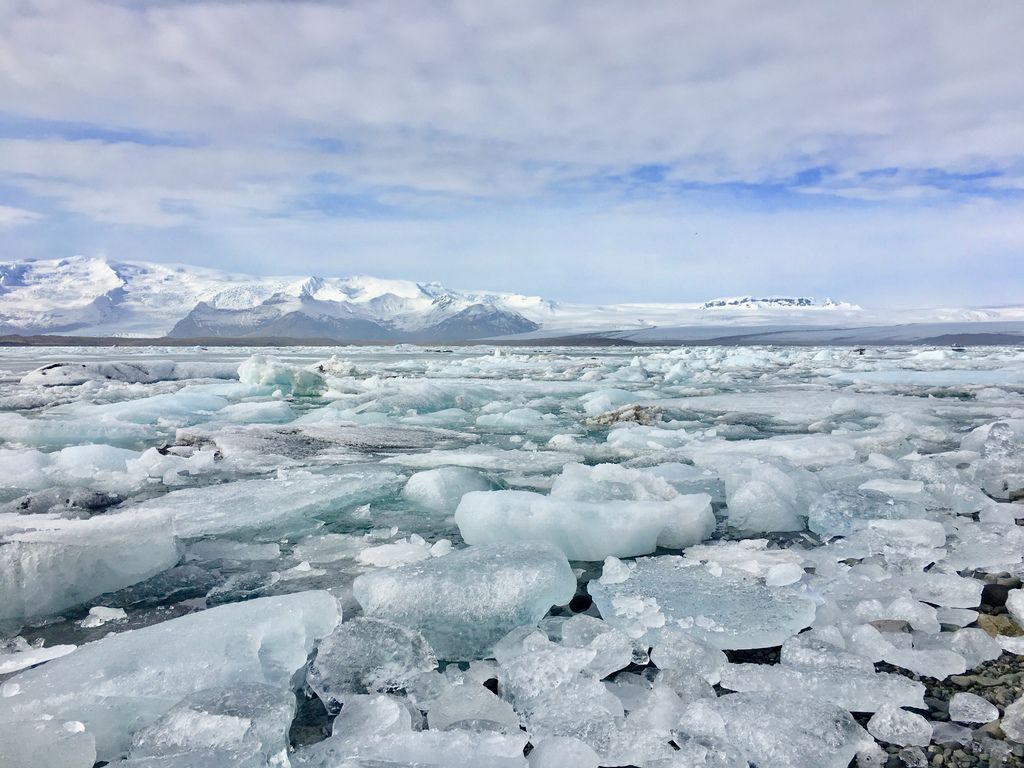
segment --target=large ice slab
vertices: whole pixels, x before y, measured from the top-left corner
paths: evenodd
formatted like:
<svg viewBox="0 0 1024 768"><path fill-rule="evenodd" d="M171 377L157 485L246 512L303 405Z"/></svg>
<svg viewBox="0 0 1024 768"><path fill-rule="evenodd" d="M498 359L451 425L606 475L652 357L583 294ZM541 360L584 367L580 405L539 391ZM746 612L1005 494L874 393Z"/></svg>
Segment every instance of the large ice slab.
<svg viewBox="0 0 1024 768"><path fill-rule="evenodd" d="M256 683L245 683L223 688L202 689L185 697L153 723L135 733L130 750L130 759L142 761L146 758L176 760L183 762L215 761L223 766L238 765L268 766L287 764L288 735L296 708L295 694L285 686Z"/></svg>
<svg viewBox="0 0 1024 768"><path fill-rule="evenodd" d="M547 496L526 491L467 492L454 516L464 539L470 544L490 544L528 540L544 540L556 546L571 560L601 560L608 556L625 557L652 553L660 543L678 548L699 542L710 535L716 525L707 495L680 496L667 501L585 501Z"/></svg>
<svg viewBox="0 0 1024 768"><path fill-rule="evenodd" d="M629 569L619 562L606 563L602 579L591 581L588 588L604 620L636 637L649 630L664 626L684 629L716 648L727 650L776 646L812 623L815 616L815 604L792 587L769 587L755 577L736 570L720 568L711 569L695 561L676 556L663 556L654 558L641 558Z"/></svg>
<svg viewBox="0 0 1024 768"><path fill-rule="evenodd" d="M6 768L91 768L96 761L95 739L80 722L49 719L35 721L4 723L0 729L0 764Z"/></svg>
<svg viewBox="0 0 1024 768"><path fill-rule="evenodd" d="M522 625L535 625L552 606L568 603L575 593L576 580L563 553L551 546L540 542L473 546L441 557L359 575L353 585L355 596L367 615L382 618L421 631L439 658L450 660L472 659L486 656L498 640L511 630Z"/></svg>
<svg viewBox="0 0 1024 768"><path fill-rule="evenodd" d="M95 737L98 760L112 760L127 753L134 733L154 723L182 699L198 690L257 682L285 689L292 685L294 673L303 668L315 642L333 629L339 618L336 600L325 591L312 591L221 606L140 629L112 635L78 648L72 653L9 679L0 687L0 724L51 717L82 722Z"/></svg>
<svg viewBox="0 0 1024 768"><path fill-rule="evenodd" d="M285 393L300 396L316 396L323 393L327 385L324 377L320 372L303 368L283 361L276 357L267 355L253 355L238 366L238 378L243 383L280 390Z"/></svg>
<svg viewBox="0 0 1024 768"><path fill-rule="evenodd" d="M179 558L179 550L166 516L159 512L103 515L84 520L51 520L39 521L37 530L24 530L3 535L0 529L0 619L49 615L81 604L98 595L137 583L175 565Z"/></svg>
<svg viewBox="0 0 1024 768"><path fill-rule="evenodd" d="M286 472L273 479L239 480L231 483L178 490L127 509L125 514L158 513L167 515L177 536L184 538L270 528L302 518L354 506L395 491L401 487L402 479L396 472L382 468L355 468L334 473Z"/></svg>
<svg viewBox="0 0 1024 768"><path fill-rule="evenodd" d="M901 675L823 666L799 668L784 664L770 665L752 664L731 664L724 667L721 673L721 686L729 690L743 692L785 692L799 691L804 695L816 698L855 712L875 712L886 704L924 708L924 686Z"/></svg>
<svg viewBox="0 0 1024 768"><path fill-rule="evenodd" d="M420 633L392 622L370 617L360 617L341 624L321 642L307 677L308 684L329 709L335 712L350 696L371 693L384 693L404 689L414 678L437 667L437 660L432 649Z"/></svg>
<svg viewBox="0 0 1024 768"><path fill-rule="evenodd" d="M747 760L760 768L846 768L861 749L872 746L873 740L845 709L798 694L735 693L712 699L699 699L687 708L683 721L683 731L699 738L725 741L740 749Z"/></svg>
<svg viewBox="0 0 1024 768"><path fill-rule="evenodd" d="M452 514L465 494L476 491L485 491L491 489L492 483L481 473L466 467L447 466L415 473L407 481L402 491L402 496L411 503L423 509L446 514Z"/></svg>
<svg viewBox="0 0 1024 768"><path fill-rule="evenodd" d="M227 363L194 361L178 362L171 360L145 360L141 361L60 362L47 364L24 375L21 379L21 384L47 386L73 386L91 382L116 381L126 383L148 383L203 378L233 379L237 377L237 366Z"/></svg>

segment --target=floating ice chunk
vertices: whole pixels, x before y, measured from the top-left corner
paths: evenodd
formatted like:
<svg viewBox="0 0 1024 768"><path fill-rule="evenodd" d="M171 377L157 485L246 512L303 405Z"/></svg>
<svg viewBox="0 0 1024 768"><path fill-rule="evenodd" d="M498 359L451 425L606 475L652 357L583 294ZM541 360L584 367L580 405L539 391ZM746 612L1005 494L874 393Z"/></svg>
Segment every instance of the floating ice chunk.
<svg viewBox="0 0 1024 768"><path fill-rule="evenodd" d="M967 665L963 656L948 650L925 650L901 648L894 647L886 652L883 657L884 661L918 675L943 680L951 675L962 674L967 670Z"/></svg>
<svg viewBox="0 0 1024 768"><path fill-rule="evenodd" d="M874 599L861 601L856 607L854 612L857 619L864 621L905 621L914 629L932 634L938 633L941 628L937 618L936 609L919 601L906 597L899 597L886 604Z"/></svg>
<svg viewBox="0 0 1024 768"><path fill-rule="evenodd" d="M608 556L631 556L653 552L660 542L665 545L683 546L705 539L714 529L714 519L707 496L676 497L668 501L615 501L595 502L547 496L526 491L470 492L464 496L454 516L463 537L470 544L490 544L528 540L546 541L559 548L572 560L602 560Z"/></svg>
<svg viewBox="0 0 1024 768"><path fill-rule="evenodd" d="M529 711L531 704L545 697L579 678L581 672L596 659L596 649L561 646L551 642L542 636L528 635L522 638L522 646L519 652L508 650L508 644L518 642L519 633L503 639L505 646L500 654L496 651L500 665L499 679L503 695L511 700L519 713Z"/></svg>
<svg viewBox="0 0 1024 768"><path fill-rule="evenodd" d="M798 531L804 529L806 512L810 501L818 492L818 484L812 473L779 460L755 459L744 458L716 468L722 476L726 486L729 525L735 528L750 531Z"/></svg>
<svg viewBox="0 0 1024 768"><path fill-rule="evenodd" d="M393 464L416 469L427 469L444 466L455 466L475 468L483 471L498 472L508 471L541 473L558 471L564 464L581 461L579 454L556 451L504 450L487 447L479 448L451 450L436 450L425 453L392 456L383 460L382 464Z"/></svg>
<svg viewBox="0 0 1024 768"><path fill-rule="evenodd" d="M926 746L930 743L932 735L932 725L922 716L902 709L892 704L885 704L874 713L867 723L867 729L870 734L881 741L903 747L910 746Z"/></svg>
<svg viewBox="0 0 1024 768"><path fill-rule="evenodd" d="M984 525L960 518L950 525L956 530L948 545L944 564L949 569L961 570L968 569L978 569L997 572L1012 569L1024 559L1024 527L1015 525Z"/></svg>
<svg viewBox="0 0 1024 768"><path fill-rule="evenodd" d="M187 387L176 392L159 394L140 398L108 403L59 406L49 411L50 416L70 417L69 421L89 426L121 422L128 424L151 425L165 427L172 426L179 427L203 421L229 405L229 401L224 397L205 391L200 387Z"/></svg>
<svg viewBox="0 0 1024 768"><path fill-rule="evenodd" d="M630 391L619 389L601 389L580 396L579 401L583 406L584 413L591 417L597 416L623 406L633 404L646 399L651 399L656 396L648 390Z"/></svg>
<svg viewBox="0 0 1024 768"><path fill-rule="evenodd" d="M50 520L40 529L0 537L0 619L49 615L83 603L99 595L138 583L176 564L179 552L165 515L153 511L127 514L106 514L83 520Z"/></svg>
<svg viewBox="0 0 1024 768"><path fill-rule="evenodd" d="M1002 500L1012 500L1024 487L1024 461L1021 457L1021 448L1024 442L1009 423L1000 421L992 424L980 448L981 458L977 465L976 477L985 492L994 498Z"/></svg>
<svg viewBox="0 0 1024 768"><path fill-rule="evenodd" d="M1006 600L1006 607L1008 612L1018 626L1024 627L1024 589L1015 589L1008 592Z"/></svg>
<svg viewBox="0 0 1024 768"><path fill-rule="evenodd" d="M1003 716L1000 724L1001 728L1008 739L1018 743L1024 743L1024 695L1004 708Z"/></svg>
<svg viewBox="0 0 1024 768"><path fill-rule="evenodd" d="M350 534L326 534L306 536L294 547L292 554L294 558L314 564L330 563L356 558L361 550L369 546L368 540L362 536L357 536Z"/></svg>
<svg viewBox="0 0 1024 768"><path fill-rule="evenodd" d="M693 441L693 437L689 435L681 428L672 429L658 426L646 426L638 424L629 424L613 428L606 437L606 441L609 446L627 454L638 454L653 450L664 450L684 447Z"/></svg>
<svg viewBox="0 0 1024 768"><path fill-rule="evenodd" d="M942 625L952 625L960 627L965 627L973 623L979 618L979 611L959 608L951 608L939 606L936 612L937 618Z"/></svg>
<svg viewBox="0 0 1024 768"><path fill-rule="evenodd" d="M999 711L997 707L978 695L966 692L956 692L949 701L949 716L951 720L959 723L976 724L990 723L999 717Z"/></svg>
<svg viewBox="0 0 1024 768"><path fill-rule="evenodd" d="M129 510L132 515L148 512L166 514L172 522L174 533L183 538L223 534L254 529L265 529L347 506L351 507L397 490L402 484L401 475L387 469L370 468L346 470L335 474L317 474L298 471L285 474L273 479L254 479L203 487L181 489L139 504Z"/></svg>
<svg viewBox="0 0 1024 768"><path fill-rule="evenodd" d="M290 406L284 401L256 401L232 404L217 412L216 417L218 421L226 421L234 423L285 423L293 420L296 414Z"/></svg>
<svg viewBox="0 0 1024 768"><path fill-rule="evenodd" d="M231 379L236 377L237 369L234 365L211 362L177 362L169 360L145 360L147 361L62 362L54 363L35 369L21 378L21 384L47 386L73 386L96 381L114 381L126 383L149 383L197 378L210 378Z"/></svg>
<svg viewBox="0 0 1024 768"><path fill-rule="evenodd" d="M402 689L410 680L423 673L437 668L437 660L431 647L419 632L389 621L367 617L360 617L341 624L321 642L307 677L308 685L330 710L336 710L351 694L384 693Z"/></svg>
<svg viewBox="0 0 1024 768"><path fill-rule="evenodd" d="M858 672L848 668L807 667L795 668L782 665L747 664L729 664L721 670L721 686L730 690L744 692L781 692L800 691L805 695L835 704L849 710L859 712L874 712L887 703L912 707L923 707L924 686L903 676L889 673Z"/></svg>
<svg viewBox="0 0 1024 768"><path fill-rule="evenodd" d="M594 466L578 464L567 464L553 482L550 493L552 497L589 501L628 500L633 501L666 501L677 497L678 493L667 481L648 472L615 464L601 464Z"/></svg>
<svg viewBox="0 0 1024 768"><path fill-rule="evenodd" d="M522 753L529 737L523 732L505 734L486 731L474 731L454 728L446 731L431 730L390 735L358 753L359 763L372 765L371 759L383 766L443 766L447 768L527 768L528 764ZM325 767L338 765L338 763L327 763Z"/></svg>
<svg viewBox="0 0 1024 768"><path fill-rule="evenodd" d="M616 608L624 601L653 601L663 616L663 624L684 629L716 648L726 650L777 646L813 622L815 614L814 603L789 587L767 587L748 575L729 569L717 576L701 564L676 556L638 559L625 581L610 584L591 580L589 590L605 620L629 633L637 627L637 615Z"/></svg>
<svg viewBox="0 0 1024 768"><path fill-rule="evenodd" d="M546 414L531 408L516 408L503 413L484 414L476 418L476 426L495 431L509 431L516 432L551 426L557 423L557 417L552 414Z"/></svg>
<svg viewBox="0 0 1024 768"><path fill-rule="evenodd" d="M146 424L96 418L90 419L28 418L18 413L0 412L0 440L30 446L45 448L61 448L75 444L100 442L108 444L126 446L137 446L156 437L155 429Z"/></svg>
<svg viewBox="0 0 1024 768"><path fill-rule="evenodd" d="M824 627L793 636L782 644L780 658L782 664L787 667L808 670L820 669L828 671L844 670L851 673L870 676L875 670L872 660L859 653L846 650L845 638L833 627Z"/></svg>
<svg viewBox="0 0 1024 768"><path fill-rule="evenodd" d="M6 643L6 647L0 646L0 675L7 675L71 653L77 646L68 644L43 647L41 642L31 645L21 637L16 637Z"/></svg>
<svg viewBox="0 0 1024 768"><path fill-rule="evenodd" d="M569 737L552 737L541 740L534 748L528 757L529 768L598 768L601 759L588 745L577 739Z"/></svg>
<svg viewBox="0 0 1024 768"><path fill-rule="evenodd" d="M813 434L809 435L782 435L766 439L726 441L721 439L705 443L697 443L690 446L687 453L699 465L712 467L716 469L726 469L730 464L741 463L751 456L771 463L780 462L783 466L809 469L852 464L856 461L857 452L848 439L834 435Z"/></svg>
<svg viewBox="0 0 1024 768"><path fill-rule="evenodd" d="M620 583L625 581L629 576L632 570L632 566L615 557L609 557L604 560L602 574L599 579L600 583L607 585Z"/></svg>
<svg viewBox="0 0 1024 768"><path fill-rule="evenodd" d="M276 389L298 396L318 396L326 390L326 381L320 373L285 363L276 357L263 355L254 355L239 365L238 376L240 383Z"/></svg>
<svg viewBox="0 0 1024 768"><path fill-rule="evenodd" d="M855 533L829 545L828 549L836 554L837 559L851 558L863 558L881 554L891 563L907 566L923 566L943 558L945 554L942 548L946 540L946 533L942 523L926 520L870 520L864 522Z"/></svg>
<svg viewBox="0 0 1024 768"><path fill-rule="evenodd" d="M761 768L846 768L859 750L873 744L871 738L845 709L802 696L774 693L736 693L713 699L700 699L687 706L683 731L697 738L719 740L729 743L741 750L747 760Z"/></svg>
<svg viewBox="0 0 1024 768"><path fill-rule="evenodd" d="M804 574L803 568L799 565L792 563L783 563L770 567L765 577L765 583L769 586L783 586L793 584L801 580Z"/></svg>
<svg viewBox="0 0 1024 768"><path fill-rule="evenodd" d="M887 496L897 498L921 496L924 492L924 483L919 480L888 478L877 478L860 484L859 490L880 493Z"/></svg>
<svg viewBox="0 0 1024 768"><path fill-rule="evenodd" d="M600 679L626 667L632 662L634 655L633 641L626 635L608 623L596 618L579 613L566 621L561 626L563 645L576 648L589 648L595 651L595 658L586 666L586 671Z"/></svg>
<svg viewBox="0 0 1024 768"><path fill-rule="evenodd" d="M997 635L995 639L1003 650L1016 655L1024 655L1024 636L1015 636Z"/></svg>
<svg viewBox="0 0 1024 768"><path fill-rule="evenodd" d="M359 575L353 585L355 596L368 616L384 618L421 631L440 658L451 660L479 658L488 654L496 641L516 627L536 624L552 605L567 604L575 594L576 580L563 553L549 545L541 543L514 543L498 546L473 546L442 557Z"/></svg>
<svg viewBox="0 0 1024 768"><path fill-rule="evenodd" d="M685 672L699 676L711 684L717 684L721 678L721 670L727 665L727 658L724 652L698 639L688 632L667 626L651 631L651 661L661 670Z"/></svg>
<svg viewBox="0 0 1024 768"><path fill-rule="evenodd" d="M354 694L346 697L346 702L341 712L334 720L332 726L332 736L334 740L347 744L352 752L356 752L360 746L369 745L383 737L393 734L412 732L414 724L411 710L406 702L394 696L377 694ZM417 718L422 716L417 712Z"/></svg>
<svg viewBox="0 0 1024 768"><path fill-rule="evenodd" d="M944 632L934 635L919 634L915 636L914 645L915 649L929 649L934 648L950 650L963 657L968 669L976 667L983 663L997 659L1002 654L1002 650L998 643L981 628L975 627L961 629L954 632Z"/></svg>
<svg viewBox="0 0 1024 768"><path fill-rule="evenodd" d="M655 684L643 693L639 700L629 709L628 724L633 727L640 727L650 731L670 735L678 726L684 715L686 705L683 700L670 686Z"/></svg>
<svg viewBox="0 0 1024 768"><path fill-rule="evenodd" d="M153 723L135 733L129 755L131 759L169 757L187 755L205 759L214 755L226 765L248 762L254 765L271 765L285 762L288 745L288 734L296 709L295 694L285 687L251 683L222 688L208 689L189 694Z"/></svg>
<svg viewBox="0 0 1024 768"><path fill-rule="evenodd" d="M113 608L102 606L95 606L90 608L88 616L79 623L84 628L92 628L97 627L112 621L124 621L127 617L126 612L120 608Z"/></svg>
<svg viewBox="0 0 1024 768"><path fill-rule="evenodd" d="M81 723L76 721L64 722L58 719L45 719L36 721L4 723L0 731L0 765L10 768L91 768L96 761L97 753L93 735L87 731Z"/></svg>
<svg viewBox="0 0 1024 768"><path fill-rule="evenodd" d="M446 514L453 514L464 494L473 491L486 491L492 488L491 482L479 472L469 468L450 466L414 473L406 483L402 491L402 496L408 501L421 508Z"/></svg>
<svg viewBox="0 0 1024 768"><path fill-rule="evenodd" d="M427 721L430 728L436 730L444 730L462 721L486 722L505 732L515 732L519 730L520 721L512 706L481 685L465 683L453 686L439 697L431 706L427 715Z"/></svg>
<svg viewBox="0 0 1024 768"><path fill-rule="evenodd" d="M792 549L768 549L768 539L744 539L736 541L717 541L704 545L698 545L687 548L684 554L688 560L695 560L737 570L755 576L767 579L770 574L774 574L774 579L780 581L779 586L797 581L803 576L803 564L804 558L800 552Z"/></svg>
<svg viewBox="0 0 1024 768"><path fill-rule="evenodd" d="M651 473L614 464L603 464L592 466L568 464L551 486L550 497L588 501L672 501L675 509L665 530L658 536L657 545L666 548L681 548L705 539L712 533L715 521L710 504L711 498L708 494L698 493L681 496L671 484Z"/></svg>
<svg viewBox="0 0 1024 768"><path fill-rule="evenodd" d="M904 500L897 500L886 494L873 490L833 490L812 501L808 513L808 527L816 533L824 535L849 535L856 531L865 520L892 519L919 519L924 517L924 509L922 505Z"/></svg>
<svg viewBox="0 0 1024 768"><path fill-rule="evenodd" d="M1003 420L982 425L974 429L961 439L960 446L962 450L981 453L992 430L998 424L1004 425L1009 428L1009 434L1001 427L996 430L997 434L996 441L987 451L991 454L996 445L1012 445L1014 441L1024 441L1024 419L1001 419Z"/></svg>
<svg viewBox="0 0 1024 768"><path fill-rule="evenodd" d="M899 583L906 586L916 600L939 606L954 608L972 608L980 606L983 583L977 579L963 577L953 574L930 571L904 575L899 578Z"/></svg>
<svg viewBox="0 0 1024 768"><path fill-rule="evenodd" d="M451 542L446 539L442 539L432 545L416 534L411 534L409 537L387 544L366 548L360 551L357 557L359 562L380 567L400 565L419 561L434 556L440 556L448 553L451 549Z"/></svg>
<svg viewBox="0 0 1024 768"><path fill-rule="evenodd" d="M97 759L109 761L125 753L135 732L156 721L186 695L210 687L232 687L245 683L263 683L284 689L289 688L294 674L303 667L315 641L329 633L339 620L335 599L327 592L313 591L220 606L143 628L112 635L80 647L71 654L10 678L0 689L0 724L49 717L80 720L96 738Z"/></svg>
<svg viewBox="0 0 1024 768"><path fill-rule="evenodd" d="M538 687L536 696L530 697L519 696L514 703L532 737L541 740L553 737L571 737L584 742L603 758L602 762L613 765L629 764L632 759L619 760L608 754L616 749L623 723L624 713L621 701L601 683L591 678L578 676L544 691ZM634 732L629 735L636 735L638 744L643 736Z"/></svg>
<svg viewBox="0 0 1024 768"><path fill-rule="evenodd" d="M275 560L280 557L281 553L280 545L276 543L264 544L254 544L224 540L205 539L192 542L187 548L185 560L209 561L214 560L249 561Z"/></svg>
<svg viewBox="0 0 1024 768"><path fill-rule="evenodd" d="M725 490L724 485L716 473L708 468L703 468L681 463L664 463L645 469L645 473L662 478L682 494L707 493L714 502L725 502Z"/></svg>

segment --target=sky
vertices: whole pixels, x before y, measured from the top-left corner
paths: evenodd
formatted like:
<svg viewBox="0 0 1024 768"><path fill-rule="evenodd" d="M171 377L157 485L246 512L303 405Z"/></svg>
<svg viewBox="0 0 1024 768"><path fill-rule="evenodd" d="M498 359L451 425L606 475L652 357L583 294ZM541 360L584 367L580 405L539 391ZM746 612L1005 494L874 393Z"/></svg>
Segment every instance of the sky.
<svg viewBox="0 0 1024 768"><path fill-rule="evenodd" d="M1018 0L811 0L579 1L211 2L124 0L6 0L0 4L0 261L87 256L193 264L259 274L371 275L441 282L452 287L515 291L578 302L685 301L748 293L826 296L878 307L1021 304L1024 292L1024 4Z"/></svg>

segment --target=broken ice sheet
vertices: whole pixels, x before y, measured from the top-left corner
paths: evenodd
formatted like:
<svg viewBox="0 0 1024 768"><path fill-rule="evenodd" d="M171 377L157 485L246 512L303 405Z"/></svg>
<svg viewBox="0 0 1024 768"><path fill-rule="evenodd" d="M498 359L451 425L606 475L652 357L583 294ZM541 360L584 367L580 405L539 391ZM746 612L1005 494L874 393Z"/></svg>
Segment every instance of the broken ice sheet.
<svg viewBox="0 0 1024 768"><path fill-rule="evenodd" d="M123 350L135 372L86 351L67 352L92 367L62 366L67 384L18 380L39 365L38 352L6 351L0 387L0 534L9 555L18 612L46 614L2 623L17 652L0 656L0 668L16 674L0 707L38 695L56 709L23 713L38 728L81 722L73 748L114 738L105 725L94 728L38 689L49 665L90 711L100 704L79 690L67 660L109 639L81 646L83 637L155 622L168 633L132 651L152 661L153 680L204 684L236 703L218 710L193 690L166 687L137 699L151 721L116 736L126 753L136 735L160 733L177 755L134 756L125 768L224 768L253 753L238 698L254 682L288 696L305 682L307 636L333 635L311 615L235 616L189 636L191 669L171 658L182 625L166 619L204 604L266 605L252 596L322 585L362 617L335 629L378 620L406 625L443 659L427 672L417 640L366 642L320 680L350 688L329 739L288 754L293 766L394 760L524 766L523 747L529 737L534 765L745 766L748 756L760 765L844 765L863 736L825 702L785 702L771 689L798 686L850 707L877 707L884 693L920 704L920 690L908 672L937 675L975 667L1004 649L1022 652L1018 637L986 637L976 626L983 582L970 571L1020 573L1024 536L1006 496L1015 491L1024 407L1017 385L1024 357L995 347L960 353L931 349L687 348L628 350L427 351L404 347L345 350L281 351L279 361L249 361L248 383L207 376L233 376L250 352L181 350L193 365L148 365L154 354ZM674 547L673 556L567 565L589 539L620 555L629 535L595 526L585 506L662 505L704 493L725 525L691 539L662 537L653 515L620 515L644 530L644 547ZM500 548L521 553L507 570L462 542L450 518L468 492L499 501L505 489L523 490L564 512L537 530L566 551L551 553L520 528L503 526ZM218 676L229 654L256 647L274 658L295 632L286 683ZM779 664L729 664L722 650L782 644ZM315 700L299 693L306 709L295 722L303 744L331 730L329 718L308 722ZM871 730L899 742L921 741L913 715ZM720 721L690 733L686 708L704 699ZM84 631L78 624L123 608L129 619ZM105 662L92 670L134 690L138 683ZM936 740L961 739L973 724L937 729ZM768 724L776 742L743 731L748 720ZM269 705L278 747L288 715ZM873 664L884 660L908 671L878 675ZM753 691L715 696L719 681ZM215 721L223 750L202 740ZM352 596L352 580L367 588L363 607ZM983 718L958 701L950 715ZM218 652L220 634L245 641ZM327 670L332 653L323 639L319 666ZM370 664L380 649L389 650L388 664ZM123 696L104 704L120 715Z"/></svg>
<svg viewBox="0 0 1024 768"><path fill-rule="evenodd" d="M778 645L814 622L815 604L792 587L769 587L752 576L732 569L711 569L697 561L675 556L662 556L654 558L639 558L622 579L598 580L590 582L589 589L603 618L632 636L638 637L648 630L668 626L683 629L716 648L728 650L771 647Z"/></svg>
<svg viewBox="0 0 1024 768"><path fill-rule="evenodd" d="M326 592L314 591L220 606L139 629L112 635L80 647L69 654L7 679L0 687L0 724L52 717L81 721L95 740L98 759L109 760L126 754L136 731L155 722L188 694L211 687L229 688L247 683L262 683L289 690L295 673L303 667L316 641L328 634L339 620L335 599Z"/></svg>
<svg viewBox="0 0 1024 768"><path fill-rule="evenodd" d="M386 619L422 632L439 657L448 661L486 657L498 640L514 627L536 624L552 606L566 604L575 593L576 580L564 555L557 549L540 543L498 545L479 545L456 551L443 557L368 572L358 577L353 585L356 598L367 615Z"/></svg>

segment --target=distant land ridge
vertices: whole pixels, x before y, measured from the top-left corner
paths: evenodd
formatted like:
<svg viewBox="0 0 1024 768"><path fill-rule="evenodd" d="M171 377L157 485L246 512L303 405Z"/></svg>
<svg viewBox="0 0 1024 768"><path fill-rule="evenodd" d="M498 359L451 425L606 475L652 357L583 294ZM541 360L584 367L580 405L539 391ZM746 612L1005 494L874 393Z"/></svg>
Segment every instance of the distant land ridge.
<svg viewBox="0 0 1024 768"><path fill-rule="evenodd" d="M841 339L845 344L870 331L870 338L909 341L927 335L954 338L967 333L1005 343L1024 342L1024 309L1016 307L876 311L843 301L796 295L745 295L688 303L571 304L512 292L454 290L437 283L355 276L253 276L200 267L77 256L63 259L0 263L0 335L12 337L50 335L162 339L314 339L338 342L460 342L486 339L525 342L585 337L624 343L667 343L750 338L752 343L803 343L801 339Z"/></svg>

